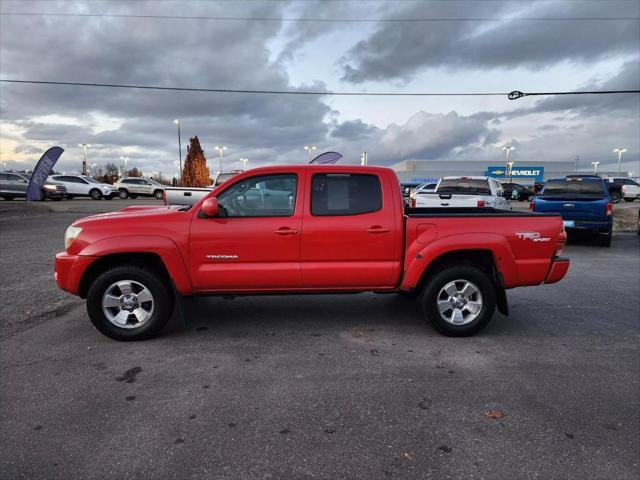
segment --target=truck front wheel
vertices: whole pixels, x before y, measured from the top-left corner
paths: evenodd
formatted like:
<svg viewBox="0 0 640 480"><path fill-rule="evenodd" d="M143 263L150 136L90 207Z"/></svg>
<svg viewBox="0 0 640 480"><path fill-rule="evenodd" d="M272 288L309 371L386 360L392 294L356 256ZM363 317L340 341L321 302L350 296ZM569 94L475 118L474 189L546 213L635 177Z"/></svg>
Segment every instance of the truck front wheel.
<svg viewBox="0 0 640 480"><path fill-rule="evenodd" d="M438 331L446 335L458 337L473 335L486 326L494 314L496 303L496 287L488 274L477 268L470 266L453 266L444 269L434 275L427 284L419 298L424 313L426 317Z"/></svg>
<svg viewBox="0 0 640 480"><path fill-rule="evenodd" d="M154 336L167 324L173 310L174 300L173 292L157 273L147 268L135 266L120 266L105 271L94 280L87 294L87 312L95 328L105 335L113 339L123 341L143 340Z"/></svg>

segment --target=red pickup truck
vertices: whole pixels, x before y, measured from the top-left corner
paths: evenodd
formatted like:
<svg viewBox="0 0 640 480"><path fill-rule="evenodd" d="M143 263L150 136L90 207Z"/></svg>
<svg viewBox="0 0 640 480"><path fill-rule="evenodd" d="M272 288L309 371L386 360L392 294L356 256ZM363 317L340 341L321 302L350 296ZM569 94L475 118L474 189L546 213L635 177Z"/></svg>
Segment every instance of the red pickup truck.
<svg viewBox="0 0 640 480"><path fill-rule="evenodd" d="M505 289L560 281L568 270L569 260L560 257L566 240L561 216L496 210L488 208L405 209L398 180L393 170L380 167L307 165L258 168L242 173L212 191L193 206L178 207L139 206L77 220L66 230L64 251L55 257L55 277L59 288L87 299L88 316L101 333L118 340L137 340L152 337L169 321L176 299L192 295L241 295L294 292L315 293L341 292L416 293L426 318L442 333L454 336L469 336L487 325L495 309L508 314Z"/></svg>

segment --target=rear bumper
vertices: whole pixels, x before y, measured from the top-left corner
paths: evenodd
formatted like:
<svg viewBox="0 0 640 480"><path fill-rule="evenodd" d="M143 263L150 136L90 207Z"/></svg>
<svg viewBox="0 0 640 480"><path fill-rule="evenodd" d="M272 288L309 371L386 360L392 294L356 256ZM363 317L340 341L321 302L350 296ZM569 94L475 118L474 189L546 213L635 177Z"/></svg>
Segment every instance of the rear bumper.
<svg viewBox="0 0 640 480"><path fill-rule="evenodd" d="M566 274L569 268L570 262L571 261L567 258L560 257L555 259L552 263L544 283L549 284L555 283L561 280Z"/></svg>
<svg viewBox="0 0 640 480"><path fill-rule="evenodd" d="M583 220L575 220L575 226L569 226L565 225L565 229L569 230L573 229L578 230L590 230L603 232L607 232L611 229L612 225L612 220L603 221Z"/></svg>
<svg viewBox="0 0 640 480"><path fill-rule="evenodd" d="M87 268L97 257L87 256L69 255L65 252L56 254L54 266L54 278L58 287L63 290L74 295L78 295L80 282Z"/></svg>

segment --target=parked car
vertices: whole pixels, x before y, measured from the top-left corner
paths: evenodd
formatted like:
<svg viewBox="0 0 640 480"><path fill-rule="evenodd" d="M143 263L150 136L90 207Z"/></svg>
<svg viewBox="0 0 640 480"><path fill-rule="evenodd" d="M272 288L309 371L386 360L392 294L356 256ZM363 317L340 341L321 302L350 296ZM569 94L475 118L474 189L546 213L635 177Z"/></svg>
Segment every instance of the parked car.
<svg viewBox="0 0 640 480"><path fill-rule="evenodd" d="M65 233L65 251L56 255L54 276L60 289L87 299L87 310L92 323L101 333L118 340L140 340L157 334L170 319L176 298L194 295L250 295L270 293L380 292L385 293L416 292L425 315L441 333L453 336L468 336L480 330L490 321L496 308L506 315L508 310L505 288L558 282L567 272L570 260L560 257L566 240L560 216L475 208L440 209L403 209L400 186L393 169L379 167L326 165L268 166L244 172L222 185L191 207L138 206L123 209L114 215L98 215L74 221Z"/></svg>
<svg viewBox="0 0 640 480"><path fill-rule="evenodd" d="M625 201L630 202L634 201L636 198L640 198L640 184L634 180L630 178L622 177L613 177L608 179L608 187L610 191L616 187L614 186L619 186L620 190L621 196Z"/></svg>
<svg viewBox="0 0 640 480"><path fill-rule="evenodd" d="M105 199L110 200L119 193L112 186L98 181L88 176L82 175L54 174L48 178L63 184L67 190L66 198L83 197L89 197L95 200Z"/></svg>
<svg viewBox="0 0 640 480"><path fill-rule="evenodd" d="M425 195L416 195L415 206L419 208L440 207L473 207L482 208L487 207L499 209L511 210L511 206L500 183L492 177L480 176L450 176L443 178L439 181L433 194Z"/></svg>
<svg viewBox="0 0 640 480"><path fill-rule="evenodd" d="M571 175L564 178L551 179L546 182L541 193L531 203L532 212L549 213L561 215L566 229L590 231L597 235L598 243L603 246L609 247L612 239L613 207L606 181L595 175Z"/></svg>
<svg viewBox="0 0 640 480"><path fill-rule="evenodd" d="M120 198L125 199L129 197L134 199L140 196L154 197L158 199L163 199L164 195L165 186L151 179L138 177L126 177L118 181L114 184L114 188L118 190Z"/></svg>
<svg viewBox="0 0 640 480"><path fill-rule="evenodd" d="M184 206L188 205L192 205L196 203L214 189L213 185L206 187L165 187L164 202L167 206L176 205L180 205Z"/></svg>
<svg viewBox="0 0 640 480"><path fill-rule="evenodd" d="M7 200L11 200L15 198L26 198L27 190L31 175L30 173L12 172L0 172L0 198ZM65 197L66 193L66 187L61 183L47 179L41 189L42 195L41 200L49 199L58 201Z"/></svg>
<svg viewBox="0 0 640 480"><path fill-rule="evenodd" d="M510 198L514 200L523 201L531 201L535 195L535 192L531 189L524 186L516 183L502 182L502 186L506 194L511 194ZM515 195L512 193L515 192Z"/></svg>
<svg viewBox="0 0 640 480"><path fill-rule="evenodd" d="M218 186L237 175L243 172L243 170L233 170L229 172L224 172L218 173L214 182L213 181L213 186L217 187Z"/></svg>
<svg viewBox="0 0 640 480"><path fill-rule="evenodd" d="M409 198L413 190L424 184L420 183L414 183L408 182L410 183L400 183L401 187L402 195L405 198Z"/></svg>

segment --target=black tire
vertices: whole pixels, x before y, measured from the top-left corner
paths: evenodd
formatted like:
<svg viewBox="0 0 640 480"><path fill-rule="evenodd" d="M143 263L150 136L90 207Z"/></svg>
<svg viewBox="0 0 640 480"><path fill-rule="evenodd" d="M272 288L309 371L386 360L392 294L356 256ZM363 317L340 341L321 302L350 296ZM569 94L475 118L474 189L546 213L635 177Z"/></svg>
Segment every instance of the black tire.
<svg viewBox="0 0 640 480"><path fill-rule="evenodd" d="M632 197L633 198L625 198L623 199L627 202L632 202L636 199Z"/></svg>
<svg viewBox="0 0 640 480"><path fill-rule="evenodd" d="M99 275L93 282L88 292L86 305L88 314L92 323L98 331L113 339L121 341L135 341L148 339L158 334L170 319L173 310L175 298L173 293L167 282L153 270L138 266L119 266L106 271ZM153 311L151 317L141 326L134 328L122 328L109 321L102 308L102 299L108 289L115 283L124 280L132 280L145 286L151 293L153 300Z"/></svg>
<svg viewBox="0 0 640 480"><path fill-rule="evenodd" d="M97 189L93 189L89 192L89 196L90 196L92 200L101 200L102 198L102 193Z"/></svg>
<svg viewBox="0 0 640 480"><path fill-rule="evenodd" d="M425 286L419 298L424 315L439 332L447 336L460 337L469 336L475 334L487 325L493 316L496 305L496 287L488 274L473 266L463 265L448 267L436 273ZM462 280L473 283L477 287L482 298L482 305L475 319L463 325L454 325L445 319L438 309L438 298L443 288L448 284L458 280Z"/></svg>
<svg viewBox="0 0 640 480"><path fill-rule="evenodd" d="M9 201L14 199L15 197L12 195L7 195L3 196L4 200L8 200Z"/></svg>
<svg viewBox="0 0 640 480"><path fill-rule="evenodd" d="M620 202L622 197L620 192L613 192L609 195L611 196L612 203L618 203Z"/></svg>
<svg viewBox="0 0 640 480"><path fill-rule="evenodd" d="M156 190L154 193L154 197L157 199L162 200L164 197L164 191L162 190Z"/></svg>
<svg viewBox="0 0 640 480"><path fill-rule="evenodd" d="M612 228L610 228L608 232L604 233L598 233L597 243L599 246L608 248L611 246L612 236Z"/></svg>
<svg viewBox="0 0 640 480"><path fill-rule="evenodd" d="M119 192L119 198L125 200L123 199L127 199L129 195L129 193L128 191L124 189L120 189Z"/></svg>

